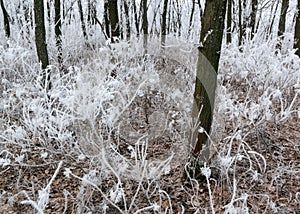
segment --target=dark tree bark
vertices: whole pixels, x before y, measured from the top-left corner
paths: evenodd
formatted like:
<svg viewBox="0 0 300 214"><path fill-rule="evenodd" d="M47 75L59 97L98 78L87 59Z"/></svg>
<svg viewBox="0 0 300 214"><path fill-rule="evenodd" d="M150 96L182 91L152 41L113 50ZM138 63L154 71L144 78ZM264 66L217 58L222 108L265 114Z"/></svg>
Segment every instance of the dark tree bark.
<svg viewBox="0 0 300 214"><path fill-rule="evenodd" d="M130 21L129 12L129 8L127 0L123 0L124 11L125 15L126 31L126 37L127 41L130 41L131 32L130 29Z"/></svg>
<svg viewBox="0 0 300 214"><path fill-rule="evenodd" d="M55 10L55 32L56 44L58 52L57 57L59 64L62 64L62 42L61 38L62 34L61 29L62 24L61 19L61 1L59 0L55 0L54 4Z"/></svg>
<svg viewBox="0 0 300 214"><path fill-rule="evenodd" d="M46 4L47 8L46 6L47 10L47 17L49 25L50 25L51 21L51 0L45 0L48 2Z"/></svg>
<svg viewBox="0 0 300 214"><path fill-rule="evenodd" d="M111 33L111 41L114 42L114 37L120 38L120 26L119 22L118 5L118 0L108 0L109 14L109 18L111 29L110 27Z"/></svg>
<svg viewBox="0 0 300 214"><path fill-rule="evenodd" d="M94 0L88 0L88 23L91 25L95 25L96 23L96 16L97 16L95 3Z"/></svg>
<svg viewBox="0 0 300 214"><path fill-rule="evenodd" d="M274 2L276 3L275 10L274 10L274 14L273 14L270 15L270 25L266 36L267 40L272 33L275 20L275 17L277 16L273 15L277 13L279 3L278 1ZM272 8L273 10L274 5L273 3ZM272 9L271 11L273 11Z"/></svg>
<svg viewBox="0 0 300 214"><path fill-rule="evenodd" d="M286 19L287 12L289 5L289 0L282 0L281 10L279 23L278 30L278 35L279 37L283 36L284 31L285 33Z"/></svg>
<svg viewBox="0 0 300 214"><path fill-rule="evenodd" d="M26 40L29 46L31 43L31 39L29 39L29 37L30 33L34 31L34 23L32 11L30 6L29 5L28 1L22 0L24 1L19 1L17 9L17 15L16 19L18 23L20 31L21 34L24 41Z"/></svg>
<svg viewBox="0 0 300 214"><path fill-rule="evenodd" d="M148 32L148 25L147 10L147 0L142 0L142 26L144 37L144 48L145 52L147 48Z"/></svg>
<svg viewBox="0 0 300 214"><path fill-rule="evenodd" d="M232 0L228 0L227 3L227 22L226 26L227 28L226 39L226 43L229 44L231 43L232 39Z"/></svg>
<svg viewBox="0 0 300 214"><path fill-rule="evenodd" d="M86 26L83 14L83 9L82 5L81 0L77 0L79 12L81 23L81 24L83 35L86 41L88 40L88 34L87 36Z"/></svg>
<svg viewBox="0 0 300 214"><path fill-rule="evenodd" d="M35 39L38 58L42 65L43 73L42 86L49 89L50 85L49 84L50 75L47 75L47 73L46 69L49 64L48 54L46 40L45 22L44 11L44 1L42 0L34 0L34 7L35 27Z"/></svg>
<svg viewBox="0 0 300 214"><path fill-rule="evenodd" d="M192 29L193 17L194 17L195 5L195 0L192 0L192 7L189 21L188 36L189 36Z"/></svg>
<svg viewBox="0 0 300 214"><path fill-rule="evenodd" d="M150 34L153 35L151 34L156 34L156 35L160 34L161 30L157 30L157 25L156 27L157 20L156 22L157 18L157 15L160 10L160 6L159 4L153 12L153 19L150 29Z"/></svg>
<svg viewBox="0 0 300 214"><path fill-rule="evenodd" d="M139 24L140 26L139 18L138 20L139 15L137 9L137 7L135 1L136 0L132 0L133 11L135 23L135 25L137 37L139 37L140 31Z"/></svg>
<svg viewBox="0 0 300 214"><path fill-rule="evenodd" d="M251 39L253 39L254 35L256 32L255 23L256 25L256 19L258 4L258 0L252 0L251 8L250 21L251 35Z"/></svg>
<svg viewBox="0 0 300 214"><path fill-rule="evenodd" d="M3 0L0 1L2 11L3 13L4 22L5 34L8 39L10 36L10 29L9 16L6 10Z"/></svg>
<svg viewBox="0 0 300 214"><path fill-rule="evenodd" d="M110 0L105 0L104 3L104 19L105 31L108 38L110 38L110 29L109 14L109 8L108 1Z"/></svg>
<svg viewBox="0 0 300 214"><path fill-rule="evenodd" d="M294 48L297 49L296 52L296 56L297 54L300 58L300 0L298 0L298 4L297 9L298 9L296 21L295 30L294 41L295 39Z"/></svg>
<svg viewBox="0 0 300 214"><path fill-rule="evenodd" d="M176 7L175 5L176 10L175 8L176 14L176 24L173 26L176 26L176 31L179 37L181 36L181 26L182 28L181 17L182 15L179 1L177 0L175 0L175 3Z"/></svg>
<svg viewBox="0 0 300 214"><path fill-rule="evenodd" d="M239 0L238 3L238 11L239 27L239 34L238 45L241 46L243 41L244 33L245 31L243 23L243 8L242 1L244 0Z"/></svg>
<svg viewBox="0 0 300 214"><path fill-rule="evenodd" d="M201 127L208 133L210 132L212 121L216 84L221 48L224 26L227 0L211 0L206 2L204 14L202 19L202 23L200 41L202 45L199 49L199 54L197 68L197 77L195 87L194 97L193 118L198 120L201 122L196 127L197 131ZM196 143L194 151L194 155L198 155L207 140L207 135L201 131L199 132L193 133L197 139L194 141L194 137L192 137L192 141Z"/></svg>
<svg viewBox="0 0 300 214"><path fill-rule="evenodd" d="M164 0L163 10L162 17L161 32L161 42L162 48L164 48L166 39L166 26L167 12L168 4L168 0Z"/></svg>

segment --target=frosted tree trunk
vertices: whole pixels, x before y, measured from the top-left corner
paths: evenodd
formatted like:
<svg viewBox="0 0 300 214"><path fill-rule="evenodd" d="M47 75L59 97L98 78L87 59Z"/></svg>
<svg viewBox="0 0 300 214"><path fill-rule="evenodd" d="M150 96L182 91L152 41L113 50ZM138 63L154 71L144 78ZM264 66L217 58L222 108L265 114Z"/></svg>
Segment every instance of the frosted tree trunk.
<svg viewBox="0 0 300 214"><path fill-rule="evenodd" d="M0 0L1 7L3 14L4 23L5 33L6 37L9 38L10 36L10 29L9 16L6 10L3 0Z"/></svg>
<svg viewBox="0 0 300 214"><path fill-rule="evenodd" d="M215 93L217 78L218 67L220 56L223 34L227 0L212 0L206 2L204 14L202 21L200 41L201 45L199 52L197 68L197 75L194 94L193 118L195 124L195 131L192 137L192 143L195 142L194 155L198 155L206 143L208 138L207 135L210 132L212 123ZM208 158L209 154L209 150L205 150L204 158Z"/></svg>
<svg viewBox="0 0 300 214"><path fill-rule="evenodd" d="M164 0L163 10L162 17L161 32L161 42L162 48L164 48L166 40L166 26L167 12L168 4L168 0Z"/></svg>
<svg viewBox="0 0 300 214"><path fill-rule="evenodd" d="M298 12L296 21L295 30L294 41L295 39L294 48L298 49L297 50L296 53L300 58L300 0L298 0L298 4L297 9L298 7Z"/></svg>
<svg viewBox="0 0 300 214"><path fill-rule="evenodd" d="M120 25L119 21L118 6L118 1L116 0L108 0L109 16L111 35L111 41L114 42L114 37L120 38Z"/></svg>
<svg viewBox="0 0 300 214"><path fill-rule="evenodd" d="M35 28L35 40L38 58L38 59L41 63L43 71L42 76L42 86L46 88L50 88L49 82L50 78L50 75L48 75L46 69L49 64L48 54L46 40L45 22L44 11L44 4L43 0L34 0L34 8Z"/></svg>
<svg viewBox="0 0 300 214"><path fill-rule="evenodd" d="M231 28L232 24L232 0L228 0L227 5L227 20L226 29L227 27L226 33L227 31L226 36L226 43L229 44L231 43L232 39L232 26Z"/></svg>
<svg viewBox="0 0 300 214"><path fill-rule="evenodd" d="M147 0L142 0L142 12L143 10L142 17L142 27L144 36L143 41L144 39L144 43L143 43L145 54L147 51L146 52L147 48L148 34L148 26L147 9Z"/></svg>
<svg viewBox="0 0 300 214"><path fill-rule="evenodd" d="M62 64L62 42L61 38L62 34L61 29L61 1L59 0L55 0L54 4L55 10L55 34L57 50L58 52L57 57L59 64Z"/></svg>

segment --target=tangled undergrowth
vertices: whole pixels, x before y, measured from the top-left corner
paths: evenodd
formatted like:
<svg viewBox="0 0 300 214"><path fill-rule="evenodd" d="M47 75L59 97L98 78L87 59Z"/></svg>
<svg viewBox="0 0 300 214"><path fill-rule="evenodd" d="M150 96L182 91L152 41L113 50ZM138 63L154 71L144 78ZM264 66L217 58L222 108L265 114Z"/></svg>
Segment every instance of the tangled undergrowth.
<svg viewBox="0 0 300 214"><path fill-rule="evenodd" d="M205 180L199 180L197 174L189 173L184 180L184 172L190 172L189 155L191 148L188 141L192 126L190 117L197 56L193 47L173 42L163 51L159 50L159 44L155 40L149 43L147 55L143 54L142 44L134 42L129 45L121 42L110 47L102 47L91 50L78 47L66 52L63 67L55 64L55 60L50 68L52 89L47 91L40 87L39 68L32 51L21 47L1 47L0 124L0 162L1 166L0 191L0 210L4 213L207 213L300 213L300 207L300 130L300 84L299 79L300 61L293 52L275 53L273 41L259 46L247 43L242 52L236 47L227 47L223 50L219 73L214 125L214 130L211 136L214 154L211 163L203 166L200 171Z"/></svg>

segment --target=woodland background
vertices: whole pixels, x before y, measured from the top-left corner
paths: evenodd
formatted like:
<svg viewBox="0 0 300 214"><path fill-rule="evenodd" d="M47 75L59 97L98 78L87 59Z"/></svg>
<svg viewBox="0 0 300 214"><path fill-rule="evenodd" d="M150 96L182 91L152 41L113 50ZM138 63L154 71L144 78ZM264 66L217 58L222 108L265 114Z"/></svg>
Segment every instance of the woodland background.
<svg viewBox="0 0 300 214"><path fill-rule="evenodd" d="M66 1L54 0L36 1L16 0L0 0L2 12L0 16L0 173L0 213L296 213L300 213L300 81L300 41L300 17L298 13L300 2L295 0L229 0L225 1L159 0L70 0ZM212 157L204 164L199 165L194 160L196 142L191 142L191 133L202 134L207 131L195 124L193 110L199 55L199 51L202 47L219 49L210 53L214 56L221 55L217 62L217 84L212 129L208 138ZM205 46L205 40L216 33L212 30L202 30L208 17L212 20L224 20L224 28L218 30L222 40L221 47ZM214 7L226 5L224 16L214 16L216 11L205 13L205 8Z"/></svg>

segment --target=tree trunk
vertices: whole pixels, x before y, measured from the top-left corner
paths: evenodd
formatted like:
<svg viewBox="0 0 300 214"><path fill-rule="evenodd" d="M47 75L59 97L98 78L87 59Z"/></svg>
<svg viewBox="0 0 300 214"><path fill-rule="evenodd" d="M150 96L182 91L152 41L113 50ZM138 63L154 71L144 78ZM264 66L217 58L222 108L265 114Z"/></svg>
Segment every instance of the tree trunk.
<svg viewBox="0 0 300 214"><path fill-rule="evenodd" d="M283 35L283 34L285 31L286 20L286 16L289 5L289 0L282 0L281 10L279 23L278 30L278 37L284 36Z"/></svg>
<svg viewBox="0 0 300 214"><path fill-rule="evenodd" d="M81 23L81 24L83 35L86 41L88 40L88 36L87 34L85 22L83 14L83 9L82 5L81 0L77 0L79 12Z"/></svg>
<svg viewBox="0 0 300 214"><path fill-rule="evenodd" d="M268 39L270 35L272 35L273 26L274 24L276 15L275 15L277 12L278 7L279 3L277 0L275 10L274 9L274 14L271 14L270 17L270 21L271 19L270 23L269 28L267 32L266 38ZM274 4L272 7L273 9ZM271 11L273 11L272 9Z"/></svg>
<svg viewBox="0 0 300 214"><path fill-rule="evenodd" d="M182 28L181 18L182 14L181 13L180 2L179 4L178 0L175 0L174 4L175 8L176 15L176 19L174 19L175 23L174 22L174 26L176 26L176 31L178 36L180 37L181 35L181 26Z"/></svg>
<svg viewBox="0 0 300 214"><path fill-rule="evenodd" d="M42 75L42 86L45 88L50 88L49 82L50 78L50 75L47 75L47 73L46 69L49 64L48 54L47 50L46 37L45 25L44 8L44 1L42 0L34 0L34 7L35 27L35 39L38 58L42 65L42 69L44 70Z"/></svg>
<svg viewBox="0 0 300 214"><path fill-rule="evenodd" d="M242 0L239 0L238 3L238 11L239 27L239 34L238 45L241 46L243 41L244 31L245 31L243 23L243 11Z"/></svg>
<svg viewBox="0 0 300 214"><path fill-rule="evenodd" d="M251 39L253 39L254 35L256 32L255 23L256 25L256 19L258 4L258 0L252 0L250 20L251 35Z"/></svg>
<svg viewBox="0 0 300 214"><path fill-rule="evenodd" d="M232 1L234 0L228 0L227 3L227 22L226 26L227 28L226 39L226 43L229 44L232 42L232 26L231 28L232 24Z"/></svg>
<svg viewBox="0 0 300 214"><path fill-rule="evenodd" d="M147 9L147 0L142 0L142 26L144 37L144 50L146 54L147 50L146 52L147 49L147 45L148 35L148 26Z"/></svg>
<svg viewBox="0 0 300 214"><path fill-rule="evenodd" d="M153 19L150 29L150 35L157 34L155 35L159 35L160 34L158 30L157 29L156 22L157 24L156 19L157 21L157 15L160 10L160 5L158 5L154 10L152 13L153 15ZM149 33L149 30L148 31Z"/></svg>
<svg viewBox="0 0 300 214"><path fill-rule="evenodd" d="M9 16L4 5L4 4L3 0L0 0L1 7L3 14L4 22L5 34L8 39L10 36L10 29Z"/></svg>
<svg viewBox="0 0 300 214"><path fill-rule="evenodd" d="M166 24L167 14L168 0L164 0L163 10L162 17L161 32L161 42L162 48L164 48L166 40Z"/></svg>
<svg viewBox="0 0 300 214"><path fill-rule="evenodd" d="M206 131L204 132L209 133L211 128L215 93L217 78L218 67L220 56L223 34L227 0L212 0L210 1L206 1L204 15L202 19L202 23L200 41L202 45L199 49L199 52L197 68L197 75L194 95L193 118L196 123L196 131L192 137L192 143L196 142L196 145L194 149L194 155L198 155L209 137L202 131L201 127ZM209 155L205 154L207 159ZM199 125L196 121L200 121Z"/></svg>
<svg viewBox="0 0 300 214"><path fill-rule="evenodd" d="M131 32L130 25L129 8L127 0L123 0L125 17L126 27L126 37L127 41L130 41Z"/></svg>
<svg viewBox="0 0 300 214"><path fill-rule="evenodd" d="M46 6L47 14L47 18L49 26L51 25L51 8L50 3L51 5L51 0L46 0Z"/></svg>
<svg viewBox="0 0 300 214"><path fill-rule="evenodd" d="M88 23L91 25L95 25L96 23L96 8L94 0L88 0Z"/></svg>
<svg viewBox="0 0 300 214"><path fill-rule="evenodd" d="M297 54L300 58L300 0L298 0L298 5L297 7L298 11L295 28L295 32L294 39L295 43L294 44L294 48L298 49L296 51L296 56Z"/></svg>
<svg viewBox="0 0 300 214"><path fill-rule="evenodd" d="M118 5L118 0L108 0L109 14L109 18L111 29L111 42L115 42L114 39L114 37L120 38L120 26L119 22Z"/></svg>
<svg viewBox="0 0 300 214"><path fill-rule="evenodd" d="M55 32L56 44L58 52L57 58L60 65L61 63L62 65L62 42L61 38L62 34L61 29L62 24L61 23L61 1L59 0L55 0L54 4L55 10Z"/></svg>
<svg viewBox="0 0 300 214"><path fill-rule="evenodd" d="M135 0L133 0L132 3L133 7L133 11L134 15L135 23L137 37L139 37L140 32L139 23L140 23L138 18L139 16L138 14L136 5Z"/></svg>
<svg viewBox="0 0 300 214"><path fill-rule="evenodd" d="M188 36L190 36L190 33L192 29L192 26L194 14L195 8L195 0L192 0L192 7L189 21Z"/></svg>
<svg viewBox="0 0 300 214"><path fill-rule="evenodd" d="M104 3L104 17L105 31L108 38L110 38L110 29L109 14L109 8L108 1L110 0L105 0Z"/></svg>

